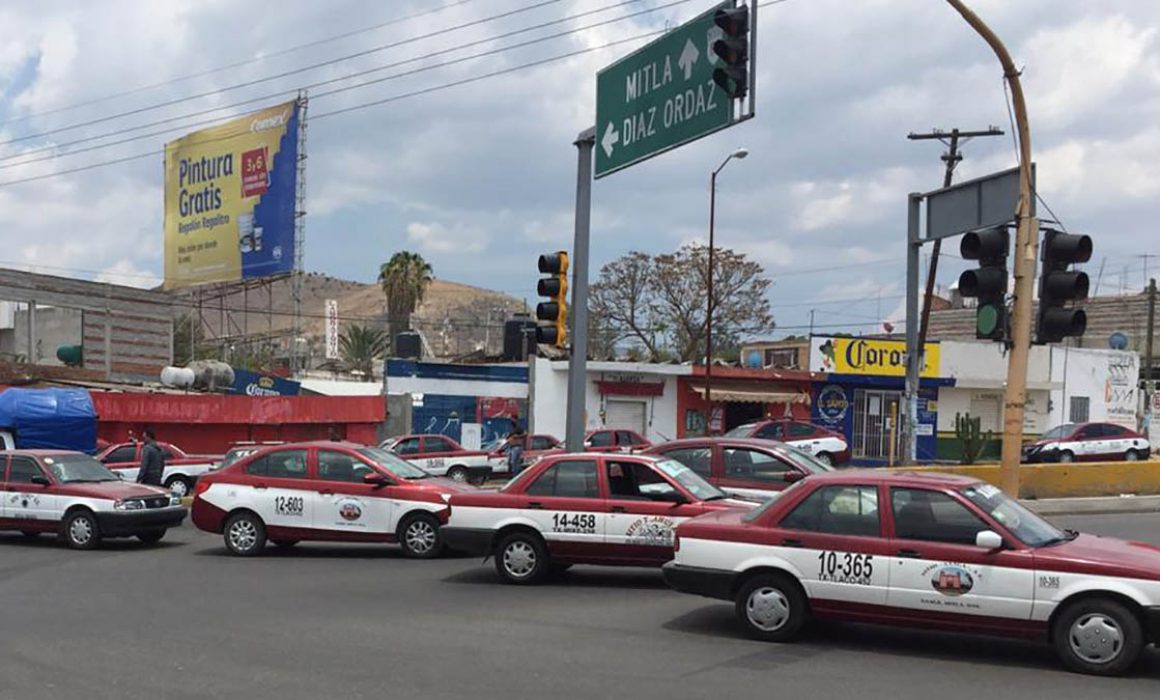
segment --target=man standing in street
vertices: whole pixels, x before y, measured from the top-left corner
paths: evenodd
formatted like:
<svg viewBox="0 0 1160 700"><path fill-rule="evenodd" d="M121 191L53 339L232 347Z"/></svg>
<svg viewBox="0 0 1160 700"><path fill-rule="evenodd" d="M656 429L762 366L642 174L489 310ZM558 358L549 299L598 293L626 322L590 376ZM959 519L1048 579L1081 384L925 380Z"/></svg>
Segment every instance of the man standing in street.
<svg viewBox="0 0 1160 700"><path fill-rule="evenodd" d="M154 431L151 427L143 430L144 443L141 453L141 460L137 479L137 483L161 486L165 464L164 452L156 442Z"/></svg>

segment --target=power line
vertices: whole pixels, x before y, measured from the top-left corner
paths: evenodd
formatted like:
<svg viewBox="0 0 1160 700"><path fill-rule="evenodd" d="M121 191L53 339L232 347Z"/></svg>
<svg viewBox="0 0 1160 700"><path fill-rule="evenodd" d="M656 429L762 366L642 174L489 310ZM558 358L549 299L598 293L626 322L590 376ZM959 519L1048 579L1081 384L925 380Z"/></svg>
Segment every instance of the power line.
<svg viewBox="0 0 1160 700"><path fill-rule="evenodd" d="M371 26L353 30L321 39L312 41L221 66L155 83L134 88L85 101L51 109L0 122L0 126L4 126L97 104L225 71L230 70L324 44L381 29L411 20L438 13L476 1L477 0L456 0L430 9L396 18Z"/></svg>
<svg viewBox="0 0 1160 700"><path fill-rule="evenodd" d="M229 104L174 116L112 131L32 149L0 158L0 162L11 161L44 152L54 152L50 155L0 165L0 170L71 156L133 142L191 128L219 123L222 116L179 125L102 144L61 153L60 149L137 131L154 126L173 123L189 118L225 111L258 102L287 97L290 92L308 90L428 59L577 19L639 2L641 0L623 0L616 3L475 41L350 74L301 86L292 90L283 90ZM630 19L691 1L687 0L676 0L667 4L523 42L485 51L436 64L427 64L413 70L401 72L312 95L312 99L318 99L384 82L511 51Z"/></svg>

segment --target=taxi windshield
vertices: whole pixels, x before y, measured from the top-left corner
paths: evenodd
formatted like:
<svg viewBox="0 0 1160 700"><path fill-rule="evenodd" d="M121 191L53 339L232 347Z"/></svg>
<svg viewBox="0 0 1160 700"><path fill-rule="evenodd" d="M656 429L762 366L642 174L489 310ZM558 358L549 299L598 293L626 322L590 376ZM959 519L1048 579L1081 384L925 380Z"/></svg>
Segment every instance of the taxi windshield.
<svg viewBox="0 0 1160 700"><path fill-rule="evenodd" d="M50 470L57 481L61 483L91 483L111 481L119 481L118 477L93 457L81 454L74 455L58 455L44 458L43 462Z"/></svg>
<svg viewBox="0 0 1160 700"><path fill-rule="evenodd" d="M834 471L834 467L819 460L812 455L788 445L777 453L788 461L809 473L822 473Z"/></svg>
<svg viewBox="0 0 1160 700"><path fill-rule="evenodd" d="M356 452L397 477L408 480L427 479L430 475L389 451L374 447L364 447L356 450Z"/></svg>
<svg viewBox="0 0 1160 700"><path fill-rule="evenodd" d="M728 431L724 435L724 437L747 437L752 434L758 423L748 423L736 427Z"/></svg>
<svg viewBox="0 0 1160 700"><path fill-rule="evenodd" d="M782 491L771 494L766 499L761 505L745 514L741 519L745 522L752 522L758 519L779 501L784 496L791 493L805 485L806 480L801 480L794 483Z"/></svg>
<svg viewBox="0 0 1160 700"><path fill-rule="evenodd" d="M710 484L684 464L672 459L665 459L657 462L657 467L666 475L674 480L699 500L709 500L722 499L728 497L725 493Z"/></svg>
<svg viewBox="0 0 1160 700"><path fill-rule="evenodd" d="M965 497L1009 530L1019 540L1032 547L1040 547L1074 539L1072 535L1059 529L1002 492L996 487L990 484L967 486L961 492Z"/></svg>

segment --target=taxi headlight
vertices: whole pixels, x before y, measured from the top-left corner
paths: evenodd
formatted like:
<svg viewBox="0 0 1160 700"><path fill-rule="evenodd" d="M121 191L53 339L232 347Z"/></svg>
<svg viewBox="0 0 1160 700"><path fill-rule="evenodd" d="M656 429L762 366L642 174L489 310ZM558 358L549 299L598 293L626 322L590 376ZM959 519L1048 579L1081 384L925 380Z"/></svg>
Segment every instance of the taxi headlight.
<svg viewBox="0 0 1160 700"><path fill-rule="evenodd" d="M127 499L123 500L120 500L114 503L114 509L119 510L139 510L144 509L145 505L143 501L139 499Z"/></svg>
<svg viewBox="0 0 1160 700"><path fill-rule="evenodd" d="M170 494L170 498L169 503L170 506L178 506L182 505L182 497L175 494Z"/></svg>

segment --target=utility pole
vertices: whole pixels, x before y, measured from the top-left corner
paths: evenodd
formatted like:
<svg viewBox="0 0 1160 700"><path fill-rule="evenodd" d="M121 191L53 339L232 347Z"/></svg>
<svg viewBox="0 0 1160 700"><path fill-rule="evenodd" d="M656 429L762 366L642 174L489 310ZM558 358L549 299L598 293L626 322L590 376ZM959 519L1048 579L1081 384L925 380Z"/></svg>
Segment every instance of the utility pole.
<svg viewBox="0 0 1160 700"><path fill-rule="evenodd" d="M1148 304L1144 367L1144 396L1146 409L1150 409L1152 395L1154 391L1154 384L1152 376L1153 336L1155 320L1155 306L1157 289L1155 277L1149 280L1148 293Z"/></svg>
<svg viewBox="0 0 1160 700"><path fill-rule="evenodd" d="M1011 498L1019 497L1021 451L1026 395L1026 381L1031 337L1032 297L1038 251L1038 222L1033 216L1033 203L1030 130L1026 104L1019 72L1004 44L990 28L960 0L946 0L992 48L1002 66L1004 77L1010 87L1019 144L1019 167L1020 195L1015 214L1017 225L1014 253L1014 302L1011 316L1012 344L1009 356L1004 406L1004 431L1000 472L1000 486Z"/></svg>
<svg viewBox="0 0 1160 700"><path fill-rule="evenodd" d="M571 356L569 361L565 441L570 452L582 452L586 424L585 403L587 382L586 373L587 350L589 249L593 150L596 142L596 128L592 127L580 133L574 143L577 149L578 159L574 238L571 260L572 280L572 300L570 312L571 332Z"/></svg>

